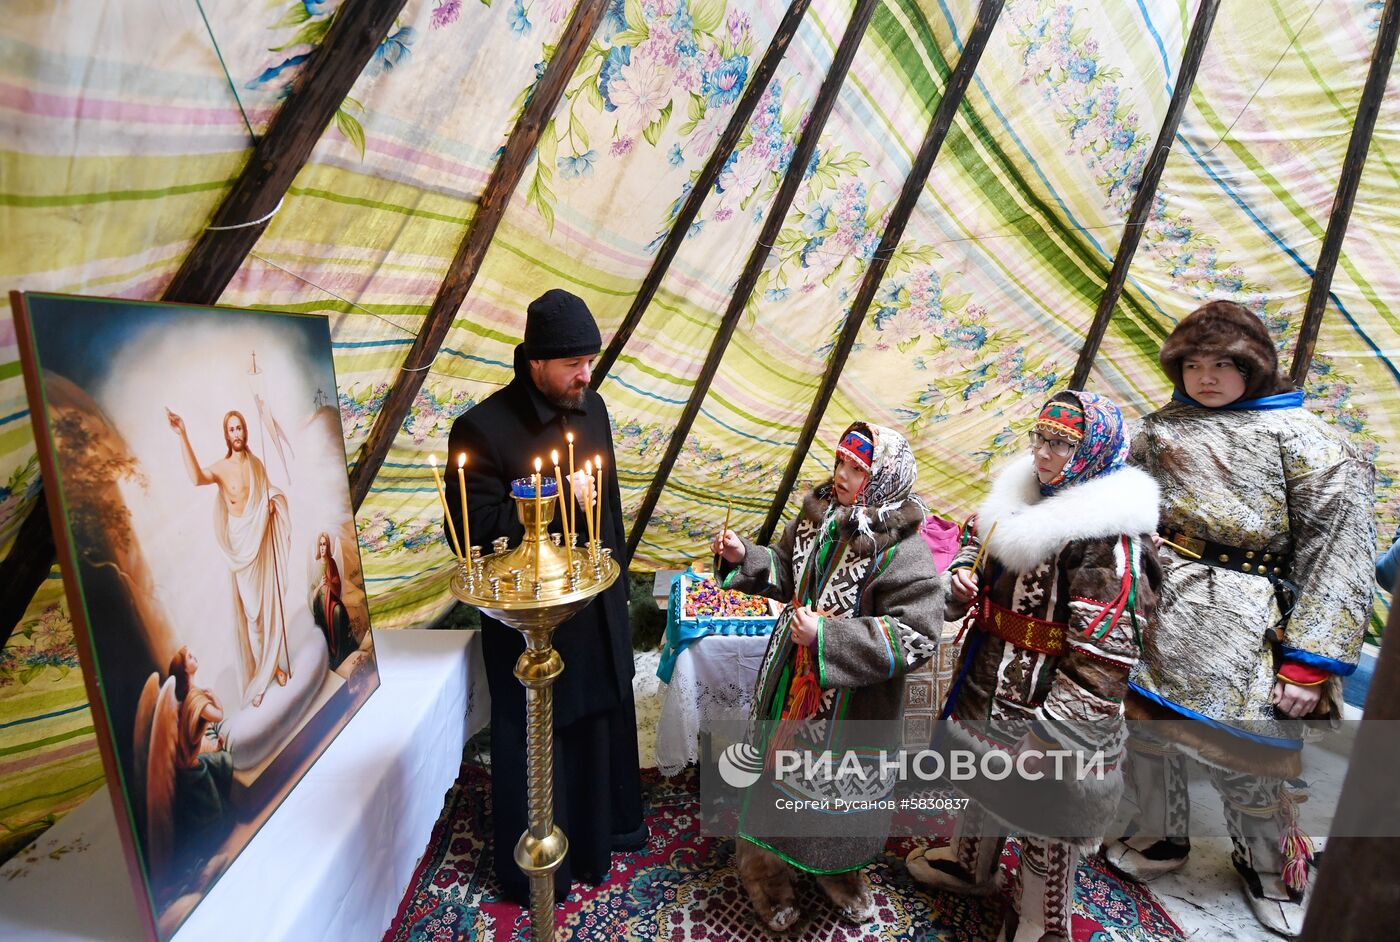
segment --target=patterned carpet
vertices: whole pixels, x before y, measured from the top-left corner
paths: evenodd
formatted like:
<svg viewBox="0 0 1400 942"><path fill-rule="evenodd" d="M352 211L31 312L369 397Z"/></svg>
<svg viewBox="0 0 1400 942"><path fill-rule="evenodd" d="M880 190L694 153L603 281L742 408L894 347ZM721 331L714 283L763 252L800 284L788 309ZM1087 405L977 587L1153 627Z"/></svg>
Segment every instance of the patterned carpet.
<svg viewBox="0 0 1400 942"><path fill-rule="evenodd" d="M593 888L577 885L562 907L560 939L634 939L703 942L755 942L779 938L757 925L732 865L733 841L699 836L697 772L693 769L670 780L649 769L642 772L651 841L642 851L615 855L609 882ZM530 938L526 915L519 907L499 900L490 864L488 771L468 762L450 794L429 845L384 942L514 942ZM859 928L841 922L810 879L802 881L802 920L787 939L889 942L896 940L975 942L994 939L1000 925L1001 902L972 900L918 889L904 870L903 859L914 841L892 837L885 856L868 869L880 908L877 922ZM1184 935L1148 891L1110 876L1096 859L1079 868L1073 930L1074 942L1182 942ZM1012 843L1002 862L1014 871L1019 857ZM948 821L935 820L930 830L947 833Z"/></svg>

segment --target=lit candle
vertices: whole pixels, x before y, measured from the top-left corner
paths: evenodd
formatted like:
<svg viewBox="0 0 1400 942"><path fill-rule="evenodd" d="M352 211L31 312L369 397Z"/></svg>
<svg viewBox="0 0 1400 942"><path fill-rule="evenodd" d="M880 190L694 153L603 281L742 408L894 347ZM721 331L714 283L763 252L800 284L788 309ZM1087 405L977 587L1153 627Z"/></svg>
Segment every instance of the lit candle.
<svg viewBox="0 0 1400 942"><path fill-rule="evenodd" d="M602 503L603 481L602 460L600 455L595 455L594 465L597 478L595 485L595 491L596 507L594 513L594 539L601 547Z"/></svg>
<svg viewBox="0 0 1400 942"><path fill-rule="evenodd" d="M554 469L556 480L556 492L559 502L563 502L563 482L559 464L559 454L557 450L551 450L551 461ZM566 559L569 558L568 546L570 542L569 535L569 525L566 517L561 513L561 526L563 530L563 541L566 548Z"/></svg>
<svg viewBox="0 0 1400 942"><path fill-rule="evenodd" d="M459 560L461 559L461 548L457 538L455 525L449 511L443 483L438 471L435 454L429 454L429 461L432 474L439 497L444 510L444 514L452 545Z"/></svg>
<svg viewBox="0 0 1400 942"><path fill-rule="evenodd" d="M541 473L542 461L537 456L534 460L535 472L534 476L535 492L535 526L537 537L537 543L535 555L535 569L534 576L536 585L540 582L540 558L543 552L542 503L541 495L542 487L542 477Z"/></svg>
<svg viewBox="0 0 1400 942"><path fill-rule="evenodd" d="M565 434L568 446L568 462L570 481L568 516L568 527L571 534L576 533L574 511L575 513L575 492L573 482L573 476L575 472L574 453L574 435L571 431Z"/></svg>
<svg viewBox="0 0 1400 942"><path fill-rule="evenodd" d="M470 562L471 546L467 496L465 481L464 467L466 463L467 457L465 452L461 452L458 457L457 468L461 509L463 520L463 526L462 530L464 555Z"/></svg>
<svg viewBox="0 0 1400 942"><path fill-rule="evenodd" d="M586 545L590 558L595 554L592 540L593 532L593 520L592 511L593 503L589 494L583 504L585 516L587 541ZM585 461L585 475L591 486L593 482L592 461Z"/></svg>

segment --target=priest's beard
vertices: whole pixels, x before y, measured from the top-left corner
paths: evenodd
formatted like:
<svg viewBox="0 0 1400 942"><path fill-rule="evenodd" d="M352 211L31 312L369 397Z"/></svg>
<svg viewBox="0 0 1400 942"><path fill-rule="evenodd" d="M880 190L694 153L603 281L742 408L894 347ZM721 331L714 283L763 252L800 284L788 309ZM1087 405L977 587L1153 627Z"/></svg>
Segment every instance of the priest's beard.
<svg viewBox="0 0 1400 942"><path fill-rule="evenodd" d="M545 392L546 399L557 408L564 410L575 410L582 406L586 391L586 386L575 393L560 391Z"/></svg>
<svg viewBox="0 0 1400 942"><path fill-rule="evenodd" d="M547 400L555 407L562 410L575 410L582 406L587 390L587 385L556 385L549 383L544 375L535 376L537 387Z"/></svg>

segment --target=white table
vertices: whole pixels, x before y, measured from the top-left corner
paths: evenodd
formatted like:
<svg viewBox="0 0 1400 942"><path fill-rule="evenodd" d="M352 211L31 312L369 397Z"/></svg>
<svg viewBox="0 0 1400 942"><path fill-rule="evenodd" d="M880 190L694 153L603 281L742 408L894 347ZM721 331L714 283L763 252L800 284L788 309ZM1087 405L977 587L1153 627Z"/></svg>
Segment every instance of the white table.
<svg viewBox="0 0 1400 942"><path fill-rule="evenodd" d="M459 770L464 743L489 718L489 702L477 631L403 630L375 633L381 684L206 896L174 937L175 942L206 942L225 939L376 940L389 926ZM0 940L139 940L143 938L108 792L104 787L43 835L34 846L0 867Z"/></svg>
<svg viewBox="0 0 1400 942"><path fill-rule="evenodd" d="M750 706L753 688L770 636L712 635L692 641L677 656L664 697L656 735L656 765L663 775L675 775L687 766L699 762L699 734L712 730L716 722L745 718Z"/></svg>

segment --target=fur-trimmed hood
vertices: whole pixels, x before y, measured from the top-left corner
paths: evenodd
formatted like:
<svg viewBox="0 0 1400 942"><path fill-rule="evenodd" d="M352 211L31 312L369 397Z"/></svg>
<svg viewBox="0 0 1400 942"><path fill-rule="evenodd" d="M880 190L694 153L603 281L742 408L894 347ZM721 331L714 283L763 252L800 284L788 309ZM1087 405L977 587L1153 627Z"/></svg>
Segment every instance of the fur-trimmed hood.
<svg viewBox="0 0 1400 942"><path fill-rule="evenodd" d="M1041 497L1032 455L1021 456L1008 465L995 478L991 491L977 514L976 532L984 539L994 524L998 527L986 551L1013 572L1024 572L1051 557L1073 540L1110 537L1122 534L1137 535L1156 532L1159 514L1160 492L1158 484L1150 475L1132 466L1068 487L1050 497Z"/></svg>
<svg viewBox="0 0 1400 942"><path fill-rule="evenodd" d="M872 537L859 532L854 519L855 507L842 507L833 503L831 497L831 485L829 481L816 487L805 496L802 511L805 518L820 527L830 512L836 516L837 539L848 542L853 550L861 554L872 555L916 533L925 519L925 507L911 495L894 505L894 509L881 513L867 507Z"/></svg>

